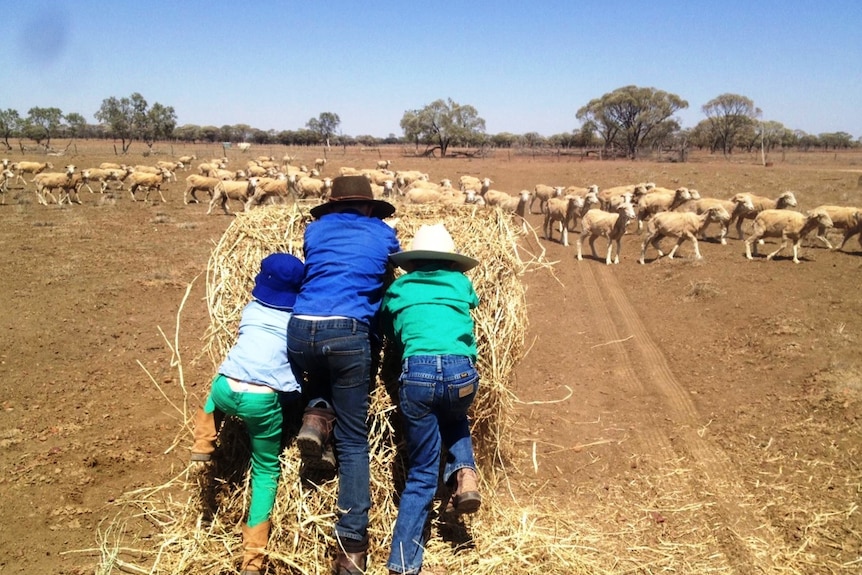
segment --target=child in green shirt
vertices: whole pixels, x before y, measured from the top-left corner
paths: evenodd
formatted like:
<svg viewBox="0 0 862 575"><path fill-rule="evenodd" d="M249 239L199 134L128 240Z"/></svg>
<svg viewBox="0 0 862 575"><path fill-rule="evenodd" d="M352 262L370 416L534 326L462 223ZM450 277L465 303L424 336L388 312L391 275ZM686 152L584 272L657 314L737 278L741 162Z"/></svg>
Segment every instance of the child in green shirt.
<svg viewBox="0 0 862 575"><path fill-rule="evenodd" d="M416 233L410 250L390 255L390 259L407 272L395 280L385 293L381 310L385 329L400 347L403 366L400 380L399 403L403 417L409 464L406 484L400 500L399 511L394 529L392 547L387 565L391 574L417 573L421 570L424 544L423 531L437 487L442 447L446 448L447 456L444 467L444 480L453 490L446 511L458 513L474 513L480 508L481 501L467 413L476 394L479 378L475 365L477 352L471 310L478 305L478 297L470 280L464 273L480 263L475 259L456 253L451 235L442 224L422 226Z"/></svg>

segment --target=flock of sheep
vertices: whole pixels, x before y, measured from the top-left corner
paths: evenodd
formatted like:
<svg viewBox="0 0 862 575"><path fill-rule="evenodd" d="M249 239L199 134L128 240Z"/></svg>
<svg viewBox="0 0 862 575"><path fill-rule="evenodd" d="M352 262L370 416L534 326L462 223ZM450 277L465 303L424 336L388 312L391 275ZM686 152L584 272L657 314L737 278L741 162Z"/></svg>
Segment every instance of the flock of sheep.
<svg viewBox="0 0 862 575"><path fill-rule="evenodd" d="M693 188L666 189L649 182L601 189L594 185L587 187L538 185L515 194L493 189L491 178L462 174L455 185L449 178L433 183L427 174L416 170L390 171L391 161L379 160L373 168L339 167L337 175L363 175L370 180L375 196L397 202L416 204L439 203L451 205L472 204L512 212L527 229L527 213L534 214L536 202L543 217L543 236L552 241L555 226L559 231L561 245L568 246L568 234L581 226L576 259L583 260L583 244L588 241L593 257L598 258L594 241L603 237L607 242L605 263L619 263L622 237L633 222L643 237L639 262L643 264L651 246L659 258L665 255L659 242L666 237L677 240L667 256L671 260L684 240L692 241L695 259L701 259L698 241L713 223L720 227L719 242L726 244L730 226L735 226L737 237L745 242L746 258L752 259L764 237L782 238L779 248L766 256L770 260L790 244L794 262L799 263L798 252L802 239L815 230L817 239L830 249L840 249L856 234L862 247L862 209L850 206L823 205L803 213L793 210L798 205L794 194L788 191L771 198L741 192L728 200L703 197ZM104 162L97 168L80 169L70 164L61 172L52 172L52 163L2 160L0 191L3 203L10 184L29 184L24 176L29 174L39 204L81 202L78 192L85 186L93 194L92 184L98 184L100 194L115 186L122 191L127 186L133 201L142 190L145 202L154 190L164 203L162 184L177 181L177 172L192 172L185 177L184 204L199 202L197 193L206 194L209 200L208 215L217 207L228 215L231 200L241 203L245 211L262 204L301 200L325 201L333 181L322 175L328 160L317 158L311 167L292 165L296 158L286 154L279 162L269 155L250 159L240 168L229 169L227 157L199 161L193 155L149 165L129 166ZM833 246L825 234L830 227L844 231L840 246ZM751 232L743 238L743 222L752 221Z"/></svg>

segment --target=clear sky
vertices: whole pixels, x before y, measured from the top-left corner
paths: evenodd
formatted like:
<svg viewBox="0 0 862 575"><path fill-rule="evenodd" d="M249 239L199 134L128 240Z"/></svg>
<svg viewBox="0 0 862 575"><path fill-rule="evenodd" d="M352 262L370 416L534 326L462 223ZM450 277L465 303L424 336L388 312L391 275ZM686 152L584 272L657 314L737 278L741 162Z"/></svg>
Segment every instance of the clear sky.
<svg viewBox="0 0 862 575"><path fill-rule="evenodd" d="M701 106L722 93L735 93L752 99L764 118L813 134L842 131L862 137L862 0L678 0L518 0L404 1L394 0L281 1L3 0L3 31L0 46L0 109L16 109L23 118L31 107L57 107L64 113L79 112L91 124L104 99L141 93L147 101L174 107L179 125L247 124L262 130L297 130L324 111L339 114L341 132L348 135L401 136L400 121L405 111L419 109L440 98L475 107L489 134L536 132L548 136L578 129L577 110L594 98L629 84L677 93L690 104L677 115L683 127L692 127L704 118Z"/></svg>

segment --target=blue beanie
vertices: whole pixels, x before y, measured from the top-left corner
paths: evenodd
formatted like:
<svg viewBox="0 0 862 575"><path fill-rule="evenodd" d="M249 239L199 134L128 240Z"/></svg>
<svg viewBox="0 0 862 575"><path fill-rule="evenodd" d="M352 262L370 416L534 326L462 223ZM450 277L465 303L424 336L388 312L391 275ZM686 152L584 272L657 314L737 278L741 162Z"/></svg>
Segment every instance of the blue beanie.
<svg viewBox="0 0 862 575"><path fill-rule="evenodd" d="M252 296L266 306L278 309L291 310L293 307L304 276L304 266L303 262L291 254L283 253L274 253L264 258L261 263L261 269L255 279L255 285L252 291Z"/></svg>

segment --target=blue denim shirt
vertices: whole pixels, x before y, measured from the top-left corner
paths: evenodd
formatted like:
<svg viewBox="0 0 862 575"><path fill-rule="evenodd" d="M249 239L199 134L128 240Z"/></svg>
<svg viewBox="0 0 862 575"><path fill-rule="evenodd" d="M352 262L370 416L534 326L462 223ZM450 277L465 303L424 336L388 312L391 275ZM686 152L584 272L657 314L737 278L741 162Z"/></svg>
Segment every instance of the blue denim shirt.
<svg viewBox="0 0 862 575"><path fill-rule="evenodd" d="M327 316L342 316L360 321L372 327L382 300L389 255L401 250L394 230L380 219L351 212L335 212L323 216L307 225L304 238L305 274L303 283L294 306L294 315Z"/></svg>
<svg viewBox="0 0 862 575"><path fill-rule="evenodd" d="M219 373L227 377L246 382L268 386L280 392L300 392L300 385L296 380L290 367L287 352L287 325L292 312L268 307L253 299L243 310L239 327L239 334L236 342L219 368Z"/></svg>

